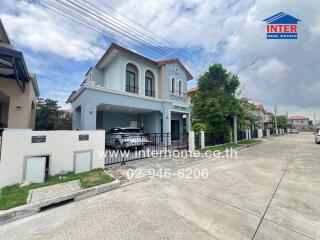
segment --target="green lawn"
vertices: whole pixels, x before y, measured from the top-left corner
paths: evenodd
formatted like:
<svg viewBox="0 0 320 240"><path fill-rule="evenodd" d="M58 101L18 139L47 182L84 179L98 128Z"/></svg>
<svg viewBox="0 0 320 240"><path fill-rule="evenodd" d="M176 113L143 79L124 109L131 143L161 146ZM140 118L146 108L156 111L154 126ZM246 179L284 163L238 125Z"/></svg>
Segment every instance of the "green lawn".
<svg viewBox="0 0 320 240"><path fill-rule="evenodd" d="M14 185L5 187L0 190L0 210L4 210L12 208L18 206L26 204L26 200L28 195L29 190L42 187L70 181L79 179L82 188L87 188L95 186L114 181L114 178L106 174L103 169L94 169L93 171L76 174L72 172L68 173L68 175L61 180L58 176L50 176L46 179L45 183L34 183L29 186L20 188L19 185Z"/></svg>
<svg viewBox="0 0 320 240"><path fill-rule="evenodd" d="M253 139L249 139L251 140L243 140L238 142L238 144L232 143L228 143L214 146L208 147L201 149L200 148L200 152L204 153L204 152L208 151L208 150L213 152L214 151L218 151L222 152L226 150L227 149L233 148L234 149L240 147L244 145L256 143L261 142L261 140Z"/></svg>
<svg viewBox="0 0 320 240"><path fill-rule="evenodd" d="M237 142L240 144L251 144L261 142L262 140L251 139L249 140L244 140Z"/></svg>
<svg viewBox="0 0 320 240"><path fill-rule="evenodd" d="M216 146L208 147L201 149L200 148L200 152L204 153L204 152L208 151L208 150L213 152L214 151L218 151L222 152L226 150L226 149L235 148L239 147L240 146L234 143L227 143L225 144L218 145Z"/></svg>

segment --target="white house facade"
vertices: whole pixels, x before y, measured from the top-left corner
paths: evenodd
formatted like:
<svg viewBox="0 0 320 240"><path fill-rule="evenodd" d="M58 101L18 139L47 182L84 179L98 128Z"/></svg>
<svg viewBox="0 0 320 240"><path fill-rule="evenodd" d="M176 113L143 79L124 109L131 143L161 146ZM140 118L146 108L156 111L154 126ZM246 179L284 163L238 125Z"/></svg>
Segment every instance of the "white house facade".
<svg viewBox="0 0 320 240"><path fill-rule="evenodd" d="M190 106L187 101L187 81L193 79L191 75L181 62L177 59L166 60L157 62L122 47L113 43L94 67L90 68L86 75L84 80L79 89L71 94L67 102L72 104L73 120L73 129L87 130L102 129L107 131L112 128L117 127L135 127L142 128L144 132L151 133L170 133L178 137L181 134L190 130Z"/></svg>

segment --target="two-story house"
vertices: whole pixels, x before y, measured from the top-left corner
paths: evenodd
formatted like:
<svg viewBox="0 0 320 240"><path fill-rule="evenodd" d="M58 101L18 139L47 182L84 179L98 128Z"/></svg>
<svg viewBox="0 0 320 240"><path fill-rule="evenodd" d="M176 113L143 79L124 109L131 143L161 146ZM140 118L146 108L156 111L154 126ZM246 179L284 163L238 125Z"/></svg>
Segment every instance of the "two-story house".
<svg viewBox="0 0 320 240"><path fill-rule="evenodd" d="M72 104L73 120L73 129L103 129L107 131L112 128L117 127L136 127L141 128L148 133L172 133L171 140L179 140L179 136L183 133L189 131L190 125L190 114L191 110L187 100L187 81L192 79L192 76L184 66L178 59L174 59L159 61L155 61L120 46L116 44L112 43L105 53L97 63L97 64L88 71L83 82L78 90L73 92L68 99L67 102Z"/></svg>
<svg viewBox="0 0 320 240"><path fill-rule="evenodd" d="M291 126L292 124L292 128L300 130L303 130L312 129L312 127L309 122L309 118L302 116L292 116L288 118L288 122Z"/></svg>
<svg viewBox="0 0 320 240"><path fill-rule="evenodd" d="M0 136L5 128L29 128L33 129L35 126L36 100L39 95L39 90L36 77L34 74L29 73L22 52L19 51L12 45L4 27L0 19Z"/></svg>

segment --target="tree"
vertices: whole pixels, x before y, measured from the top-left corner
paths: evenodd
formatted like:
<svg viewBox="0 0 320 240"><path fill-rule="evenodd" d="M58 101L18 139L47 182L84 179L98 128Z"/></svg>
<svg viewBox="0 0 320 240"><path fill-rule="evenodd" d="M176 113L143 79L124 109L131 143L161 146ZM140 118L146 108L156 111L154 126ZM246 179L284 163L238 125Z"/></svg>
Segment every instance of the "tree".
<svg viewBox="0 0 320 240"><path fill-rule="evenodd" d="M254 104L250 103L248 99L246 98L241 98L240 97L239 102L242 112L241 110L241 114L239 118L240 129L243 130L249 129L252 125L253 124L257 123L262 118L253 113L256 111L256 108Z"/></svg>
<svg viewBox="0 0 320 240"><path fill-rule="evenodd" d="M277 121L278 129L285 129L285 131L288 127L289 129L288 118L285 116L277 116Z"/></svg>
<svg viewBox="0 0 320 240"><path fill-rule="evenodd" d="M48 99L40 99L37 101L36 122L36 127L35 125L36 130L56 130L71 129L71 121L72 123L71 117L65 118L63 116L63 112L57 102L58 101L47 98Z"/></svg>
<svg viewBox="0 0 320 240"><path fill-rule="evenodd" d="M236 97L236 92L239 86L239 80L237 76L224 69L221 64L215 64L210 67L208 71L198 79L198 90L193 99L193 104L192 115L196 122L203 123L206 125L207 132L212 133L219 138L222 134L228 142L230 139L232 129L231 124L234 116L242 116L243 112L239 101Z"/></svg>

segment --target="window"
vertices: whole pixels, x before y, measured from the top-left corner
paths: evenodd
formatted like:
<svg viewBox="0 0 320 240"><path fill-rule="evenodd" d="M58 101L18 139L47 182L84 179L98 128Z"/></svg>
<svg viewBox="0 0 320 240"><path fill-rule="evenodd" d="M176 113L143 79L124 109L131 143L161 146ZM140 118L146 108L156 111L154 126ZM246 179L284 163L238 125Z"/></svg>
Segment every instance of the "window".
<svg viewBox="0 0 320 240"><path fill-rule="evenodd" d="M173 76L171 79L171 94L175 94L175 79Z"/></svg>
<svg viewBox="0 0 320 240"><path fill-rule="evenodd" d="M181 98L182 96L182 82L183 81L179 80L178 85L178 93Z"/></svg>
<svg viewBox="0 0 320 240"><path fill-rule="evenodd" d="M138 93L138 71L136 67L132 64L127 64L126 67L126 92L137 93Z"/></svg>
<svg viewBox="0 0 320 240"><path fill-rule="evenodd" d="M145 79L145 96L155 97L153 96L155 96L154 91L154 76L152 72L148 70L147 72L146 70Z"/></svg>

